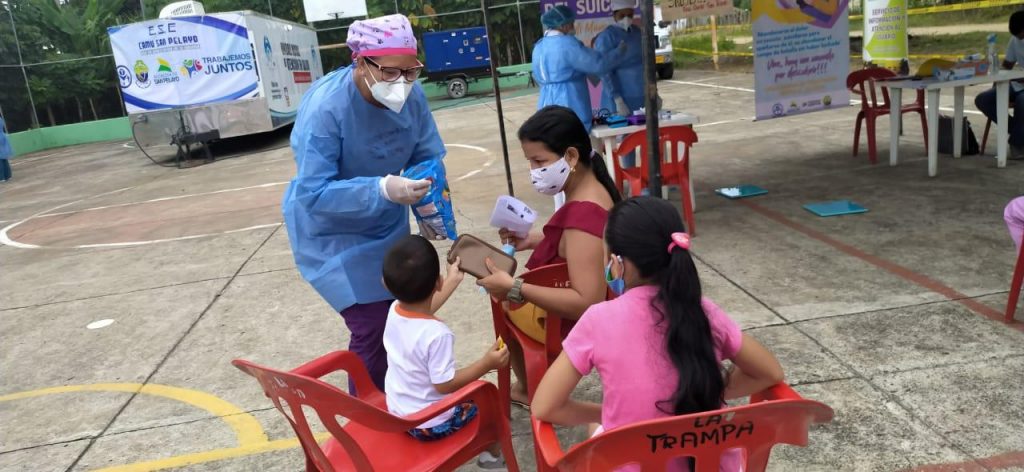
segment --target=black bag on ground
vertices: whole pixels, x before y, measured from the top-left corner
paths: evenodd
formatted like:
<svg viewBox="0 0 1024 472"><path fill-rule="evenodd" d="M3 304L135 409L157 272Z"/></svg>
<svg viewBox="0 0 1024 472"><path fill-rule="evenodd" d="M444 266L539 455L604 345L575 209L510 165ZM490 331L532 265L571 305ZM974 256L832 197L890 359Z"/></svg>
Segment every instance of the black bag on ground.
<svg viewBox="0 0 1024 472"><path fill-rule="evenodd" d="M939 115L938 138L938 153L953 155L953 117L945 115ZM961 142L962 146L961 155L974 155L979 154L979 144L974 134L968 119L964 116L963 121L963 136Z"/></svg>

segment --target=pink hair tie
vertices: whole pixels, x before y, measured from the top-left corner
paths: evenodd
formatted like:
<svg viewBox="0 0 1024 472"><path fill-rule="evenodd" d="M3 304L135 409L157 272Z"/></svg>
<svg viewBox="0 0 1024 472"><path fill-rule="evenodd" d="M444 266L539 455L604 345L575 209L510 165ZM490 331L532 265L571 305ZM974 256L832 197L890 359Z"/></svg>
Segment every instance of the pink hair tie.
<svg viewBox="0 0 1024 472"><path fill-rule="evenodd" d="M674 248L678 247L688 251L690 247L690 237L687 233L681 232L676 232L671 235L672 242L668 245L667 251L671 254Z"/></svg>

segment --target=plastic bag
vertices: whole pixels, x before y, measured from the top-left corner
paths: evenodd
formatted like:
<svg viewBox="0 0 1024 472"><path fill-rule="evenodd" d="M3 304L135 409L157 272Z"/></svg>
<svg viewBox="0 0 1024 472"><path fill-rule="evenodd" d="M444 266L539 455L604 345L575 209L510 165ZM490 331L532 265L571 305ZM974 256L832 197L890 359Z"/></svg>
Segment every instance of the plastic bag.
<svg viewBox="0 0 1024 472"><path fill-rule="evenodd" d="M431 181L431 186L426 195L417 203L411 206L413 213L420 227L420 234L424 237L431 240L442 240L446 239L455 240L458 236L451 199L444 166L440 159L432 159L407 168L402 176L414 180L424 179Z"/></svg>

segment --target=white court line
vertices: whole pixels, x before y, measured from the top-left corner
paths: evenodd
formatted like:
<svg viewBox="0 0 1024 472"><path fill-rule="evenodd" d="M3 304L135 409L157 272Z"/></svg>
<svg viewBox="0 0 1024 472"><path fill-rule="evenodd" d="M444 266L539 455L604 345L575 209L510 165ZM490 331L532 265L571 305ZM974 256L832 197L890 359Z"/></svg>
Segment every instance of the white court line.
<svg viewBox="0 0 1024 472"><path fill-rule="evenodd" d="M690 85L722 89L740 91L754 93L755 90L746 88L725 86L695 82L689 82L669 80L667 82L683 85ZM970 110L965 108L962 112L966 114L983 115L980 111L974 110ZM940 111L954 112L955 110L949 107L940 107ZM851 104L861 104L861 100L851 99Z"/></svg>
<svg viewBox="0 0 1024 472"><path fill-rule="evenodd" d="M460 144L445 144L449 147L455 147L474 150L488 155L489 159L484 163L480 169L473 170L453 180L453 182L458 182L469 178L480 173L483 169L492 165L496 157L487 149L479 146Z"/></svg>
<svg viewBox="0 0 1024 472"><path fill-rule="evenodd" d="M706 123L699 124L692 126L695 128L699 128L732 123L738 122L755 121L754 117L749 118L744 118L728 120Z"/></svg>
<svg viewBox="0 0 1024 472"><path fill-rule="evenodd" d="M725 86L713 84L708 84L696 82L680 81L670 80L665 81L668 82L683 85L689 85L705 87L721 89L730 90L740 91L753 93L755 91L753 89L743 88L737 87Z"/></svg>
<svg viewBox="0 0 1024 472"><path fill-rule="evenodd" d="M62 204L35 214L7 226L0 230L0 244L25 249L31 249L40 248L40 246L22 243L11 240L7 234L10 230L36 217L52 211L78 203L86 200L120 192L136 188L137 187L128 187L107 192L73 201L68 203Z"/></svg>
<svg viewBox="0 0 1024 472"><path fill-rule="evenodd" d="M219 232L185 236L170 238L141 241L114 243L110 243L90 244L71 246L69 248L79 249L90 248L130 247L167 242L188 240L200 238L260 229L280 226L284 223L272 223Z"/></svg>
<svg viewBox="0 0 1024 472"><path fill-rule="evenodd" d="M202 196L283 185L288 184L288 181L284 181L206 192L157 198L141 201L101 206L63 212L53 211L91 199L136 188L130 187L104 193L63 204L35 214L7 226L0 231L0 244L25 249L35 249L45 247L12 240L8 235L10 230L30 220L44 217L64 215L98 210ZM180 241L280 226L284 223L272 223L219 232L150 240L113 243L86 244L65 247L45 246L47 248L58 248L75 249L128 247L175 241ZM468 149L489 155L488 161L483 164L481 169L474 170L460 177L456 181L463 180L479 173L485 168L491 166L496 157L484 147L462 144L446 144L446 146Z"/></svg>
<svg viewBox="0 0 1024 472"><path fill-rule="evenodd" d="M224 193L259 188L263 188L287 184L290 182L287 181L283 182L276 182L245 187L219 190L208 192L164 197L141 201L102 206L70 211L55 213L48 213L31 217L30 218L57 216L105 209L135 205L165 201Z"/></svg>

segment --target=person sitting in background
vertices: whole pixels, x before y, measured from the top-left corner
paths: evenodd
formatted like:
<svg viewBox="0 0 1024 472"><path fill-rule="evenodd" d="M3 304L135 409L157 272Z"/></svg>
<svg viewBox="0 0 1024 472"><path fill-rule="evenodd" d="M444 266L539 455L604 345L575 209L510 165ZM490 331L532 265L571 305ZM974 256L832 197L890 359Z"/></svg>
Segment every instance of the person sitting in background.
<svg viewBox="0 0 1024 472"><path fill-rule="evenodd" d="M689 249L691 243L677 209L666 200L650 197L637 197L617 204L610 213L605 238L610 260L606 271L610 289L622 293L617 299L593 305L584 313L563 343L563 351L547 371L532 401L532 414L543 421L564 425L591 424L591 435L641 421L720 409L725 399L744 397L783 381L783 369L771 352L746 333L720 308L703 296L698 273ZM583 376L596 369L600 377L604 399L600 404L574 400L569 397ZM740 457L723 458L723 470L735 470ZM730 358L733 366L723 374L721 361ZM673 470L684 469L685 463L672 466Z"/></svg>
<svg viewBox="0 0 1024 472"><path fill-rule="evenodd" d="M456 370L454 351L454 334L434 313L444 304L464 278L457 259L450 267L446 278L441 277L437 252L431 243L421 236L409 235L394 244L383 260L383 283L396 299L389 309L383 338L388 364L385 380L386 403L390 412L400 416L415 414L481 377L491 370L508 364L508 349L496 341L482 357L468 367ZM468 401L407 432L420 441L438 440L453 434L468 424L477 415L477 406ZM485 469L505 468L499 445L495 443L479 457L477 465Z"/></svg>
<svg viewBox="0 0 1024 472"><path fill-rule="evenodd" d="M1018 80L1010 83L1009 101L1013 106L1013 113L1009 116L1007 127L1009 134L1009 143L1012 149L1009 158L1014 159L1024 159L1024 80ZM1007 70L1013 69L1017 64L1024 63L1024 9L1012 14L1009 19L1009 30L1011 37L1008 43L1001 67ZM996 89L992 88L977 95L975 102L976 107L992 122L997 122L997 104Z"/></svg>
<svg viewBox="0 0 1024 472"><path fill-rule="evenodd" d="M1024 196L1020 196L1015 198L1008 203L1004 211L1004 219L1011 237L1019 252L1021 248L1022 236L1024 234Z"/></svg>

